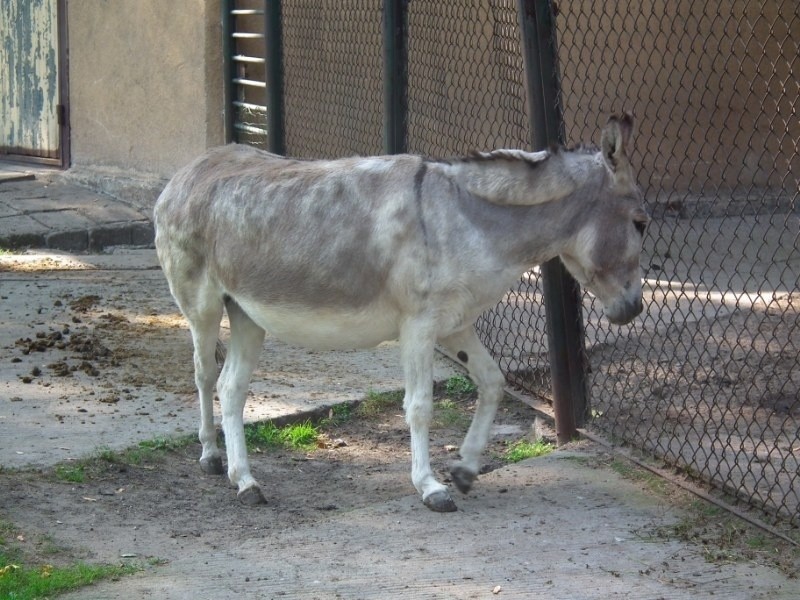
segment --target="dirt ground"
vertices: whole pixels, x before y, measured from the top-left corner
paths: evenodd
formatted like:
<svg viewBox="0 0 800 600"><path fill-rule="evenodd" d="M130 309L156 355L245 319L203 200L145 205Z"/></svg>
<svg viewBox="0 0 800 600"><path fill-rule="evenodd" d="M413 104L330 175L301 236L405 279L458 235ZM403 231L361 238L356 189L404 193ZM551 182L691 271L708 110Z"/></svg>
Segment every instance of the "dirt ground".
<svg viewBox="0 0 800 600"><path fill-rule="evenodd" d="M77 560L115 563L129 560L143 567L141 574L87 588L66 597L79 599L146 598L439 598L540 597L563 598L698 598L714 594L728 598L797 598L796 554L769 541L732 559L727 546L721 558L705 549L720 539L762 539L735 526L727 538L703 531L673 497L650 494L647 482L621 476L610 467L614 461L597 448L561 449L549 457L505 467L498 457L509 441L528 435L535 416L525 405L508 399L499 412L484 471L470 495L455 497L460 511L445 516L425 510L410 482L409 439L398 403L370 417L344 421L326 431L325 444L310 452L250 451L253 473L262 483L269 504L254 509L240 505L225 477L203 475L198 466L197 413L191 374L191 343L150 255L136 255L128 263L121 257L12 257L4 260L0 294L0 515L6 539L33 560L52 564ZM395 348L389 346L365 353L312 353L268 342L253 384L246 418L250 421L297 414L364 397L366 392L401 388ZM474 398L469 396L440 401L431 443L433 464L443 480L465 432ZM88 464L81 459L105 447L120 453L146 439L165 449L138 461L112 453ZM177 435L191 439L178 447L162 440ZM445 380L454 371L438 364L437 379ZM83 466L83 481L67 481L78 466ZM677 527L698 533L675 535Z"/></svg>
<svg viewBox="0 0 800 600"><path fill-rule="evenodd" d="M424 510L409 481L408 431L401 414L400 397L369 412L339 409L334 419L321 426L323 433L316 448L308 451L284 449L250 450L253 473L263 482L269 504L255 508L241 505L225 476L205 476L198 467L199 443L189 441L132 459L128 453L81 461L83 482L66 481L63 469L75 469L74 461L41 470L5 472L0 492L3 520L14 525L5 538L32 563L131 562L144 567L143 577L129 579L142 597L162 597L148 579L188 559L197 573L220 566L211 557L231 557L238 549L256 545L286 561L285 571L252 571L252 576L220 572L218 587L199 598L233 597L237 584L244 590L264 585L271 593L246 597L387 597L362 581L356 595L298 593L297 582L286 581L282 594L282 577L297 560L297 540L278 550L295 531L308 544L310 531L326 537L344 522L369 524L364 515L374 511L397 526L412 513L412 521L443 520L443 516ZM670 547L671 539L695 540L696 557L690 558L673 547L661 562L642 554L638 576L683 590L680 594L713 589L715 579L734 580L722 570L733 564L757 578L756 563L780 570L794 582L800 558L791 548L773 549L773 540L756 552L745 543L760 534L739 521L722 518L715 522L693 516L675 520L673 509L662 508L647 518L623 516L612 527L614 544L632 537L648 541L653 548ZM517 495L517 485L531 486L501 457L512 441L531 436L534 422L537 436L553 434L526 405L506 398L501 405L476 491L456 499L468 516L483 509L503 515L505 495ZM584 442L573 446L571 457L584 469L595 470L598 479L607 481L610 465L622 470L633 483L611 484L614 490L590 501L598 508L613 504L641 503L642 488L659 489L664 500L673 506L688 503L684 494L617 463L611 456ZM442 480L448 481L447 468L464 434L474 407L475 394L449 395L439 385L431 440L432 462ZM510 526L523 526L532 541L544 533L543 546L554 551L563 543L552 537L553 503L560 503L546 477L538 492L541 506L530 505L524 515L511 517ZM476 593L470 580L470 593L420 581L420 597L490 598L506 590L505 597L527 597L511 579L498 576L497 582ZM384 554L385 537L370 535L352 540L343 530L321 542L341 546L341 553ZM583 550L566 558L566 564L583 554L587 570L598 559L593 547L610 534L601 532L611 524L586 520L583 530L594 531L585 538ZM334 587L359 578L350 565L331 576L321 562L319 571L302 570L294 576L312 586L327 576ZM75 598L129 598L123 579L71 594ZM425 559L427 539L401 536L402 544L394 546L402 560ZM791 598L795 585L764 580L770 598ZM610 578L630 578L631 574L602 559L598 567ZM457 556L464 532L450 532L453 557ZM683 579L686 560L695 578L705 580L707 588ZM588 499L587 488L578 487L567 493L580 502ZM336 550L321 550L317 560L335 562ZM725 597L763 597L739 595L736 586ZM553 575L539 582L553 587ZM163 597L183 597L179 591ZM492 481L495 472L504 478ZM386 594L397 598L397 589Z"/></svg>
<svg viewBox="0 0 800 600"><path fill-rule="evenodd" d="M800 470L800 372L797 368L797 350L800 346L800 296L796 293L777 294L768 302L731 310L723 317L712 319L702 318L689 326L674 324L664 332L642 331L638 340L597 346L591 352L596 409L603 414L594 426L682 467L753 506L761 505L796 527L800 524Z"/></svg>
<svg viewBox="0 0 800 600"><path fill-rule="evenodd" d="M48 466L64 460L78 459L102 446L120 450L146 438L195 432L199 421L193 380L192 347L189 330L171 298L153 250L132 250L108 255L76 256L38 253L0 256L0 453L4 467ZM356 400L368 392L402 388L403 380L396 344L388 343L368 351L316 352L292 347L268 337L251 386L251 396L245 408L245 420L252 421L316 410L324 406ZM439 356L434 366L437 380L455 373L452 363ZM5 426L13 427L13 435L1 435ZM224 320L221 334L224 340L227 333Z"/></svg>
<svg viewBox="0 0 800 600"><path fill-rule="evenodd" d="M399 401L369 417L354 416L340 423L326 425L318 448L308 452L286 449L251 450L250 459L254 475L262 481L268 505L254 510L240 504L226 476L205 476L199 468L200 445L195 441L147 457L138 465L119 457L112 460L97 459L85 464L83 483L66 482L58 471L76 468L74 461L43 470L2 473L4 486L0 486L0 506L5 507L5 516L30 540L47 539L70 550L53 558L94 560L135 553L140 559L170 559L181 539L213 549L226 545L233 531L239 540L263 537L267 529L284 529L325 519L328 514L346 512L413 493L410 477L409 437ZM447 408L437 408L432 435L432 460L442 479L447 480L447 464L454 459L474 407L474 394L457 397L441 395ZM487 451L484 473L506 464L501 456L509 443L528 434L536 416L528 406L506 400L500 408L492 444ZM20 543L19 548L37 553L36 545ZM138 556L141 546L147 547L147 556ZM129 532L127 542L118 533L123 531ZM39 545L38 560L46 549Z"/></svg>

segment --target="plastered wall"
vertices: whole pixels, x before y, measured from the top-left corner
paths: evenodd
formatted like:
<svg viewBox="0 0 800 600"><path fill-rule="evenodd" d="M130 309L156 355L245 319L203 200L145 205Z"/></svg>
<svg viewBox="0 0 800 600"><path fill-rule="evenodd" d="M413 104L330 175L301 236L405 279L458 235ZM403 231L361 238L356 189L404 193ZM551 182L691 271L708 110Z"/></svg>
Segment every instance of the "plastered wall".
<svg viewBox="0 0 800 600"><path fill-rule="evenodd" d="M70 110L72 166L120 168L166 177L207 148L223 143L223 99L220 0L68 0Z"/></svg>

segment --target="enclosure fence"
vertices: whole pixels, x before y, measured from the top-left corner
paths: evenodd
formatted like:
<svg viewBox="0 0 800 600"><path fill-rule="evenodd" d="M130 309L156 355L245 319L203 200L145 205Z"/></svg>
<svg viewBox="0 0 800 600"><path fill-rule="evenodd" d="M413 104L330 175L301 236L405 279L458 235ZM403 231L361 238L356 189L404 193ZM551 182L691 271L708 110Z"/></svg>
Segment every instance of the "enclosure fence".
<svg viewBox="0 0 800 600"><path fill-rule="evenodd" d="M637 127L632 158L652 221L646 235L642 264L645 275L645 312L629 326L611 326L590 294L583 295L584 360L591 418L587 426L619 443L637 447L791 525L800 525L800 149L800 76L800 3L794 0L613 3L579 0L552 5L561 91L558 104L567 145L598 142L597 135L610 114L625 110L635 114ZM387 69L385 10L381 0L256 1L229 0L226 9L229 80L229 130L236 141L266 147L280 125L286 154L299 157L328 157L386 152L387 81L403 78L403 146L409 152L442 157L504 147L530 148L532 131L520 17L531 3L512 0L401 1L405 44L399 51L401 71ZM510 384L545 401L551 397L550 362L540 272L535 268L476 324L480 335L499 362ZM272 62L282 69L279 84L264 70ZM280 84L280 105L267 94Z"/></svg>

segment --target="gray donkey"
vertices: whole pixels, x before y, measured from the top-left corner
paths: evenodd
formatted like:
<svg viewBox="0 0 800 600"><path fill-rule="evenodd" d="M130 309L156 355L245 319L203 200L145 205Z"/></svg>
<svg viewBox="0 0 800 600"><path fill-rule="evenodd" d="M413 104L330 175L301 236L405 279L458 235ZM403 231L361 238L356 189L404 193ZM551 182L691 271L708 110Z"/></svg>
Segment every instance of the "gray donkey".
<svg viewBox="0 0 800 600"><path fill-rule="evenodd" d="M602 133L599 152L499 150L445 161L405 155L327 160L292 160L237 144L213 149L178 172L165 188L155 206L156 248L172 294L189 323L194 343L195 378L200 400L201 467L207 474L224 472L211 417L215 381L220 399L230 481L238 486L240 500L249 505L266 501L250 470L243 431L243 406L266 331L289 343L317 349L366 348L398 337L405 380L404 410L411 434L412 480L425 505L436 512L457 510L447 487L436 479L429 463L429 431L432 409L432 363L437 342L461 360L480 391L475 415L451 472L458 490L466 493L475 481L504 383L502 372L477 337L473 326L478 316L496 303L525 270L559 255L572 275L603 303L608 320L619 325L630 321L643 310L639 258L647 219L627 152L633 125L631 116L612 117ZM214 352L224 308L230 320L230 348L218 379Z"/></svg>

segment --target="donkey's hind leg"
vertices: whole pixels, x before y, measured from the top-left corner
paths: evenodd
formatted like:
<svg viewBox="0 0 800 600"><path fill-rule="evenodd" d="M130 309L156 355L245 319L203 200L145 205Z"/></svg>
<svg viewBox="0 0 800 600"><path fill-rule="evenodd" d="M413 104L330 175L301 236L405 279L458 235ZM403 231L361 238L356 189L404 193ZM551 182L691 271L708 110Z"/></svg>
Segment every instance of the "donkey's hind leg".
<svg viewBox="0 0 800 600"><path fill-rule="evenodd" d="M189 303L185 300L179 303L189 322L194 348L194 358L195 380L198 392L200 409L200 420L199 437L202 447L200 462L201 469L208 474L223 474L223 469L221 457L217 442L216 430L213 421L213 392L218 373L215 355L222 312L222 301L209 295L206 301Z"/></svg>
<svg viewBox="0 0 800 600"><path fill-rule="evenodd" d="M502 393L504 378L497 364L479 340L472 326L441 340L442 345L458 358L467 368L470 376L478 387L479 396L474 417L467 434L460 448L461 460L454 463L451 468L451 475L454 483L462 493L468 492L477 476L480 466L479 461L489 439L490 431Z"/></svg>
<svg viewBox="0 0 800 600"><path fill-rule="evenodd" d="M242 503L250 505L263 503L265 500L257 481L253 478L250 471L244 434L243 412L252 373L257 364L265 333L233 300L227 299L225 304L230 322L231 336L227 357L218 382L218 389L222 411L222 424L225 437L228 466L228 474L230 481L238 487L238 497Z"/></svg>

